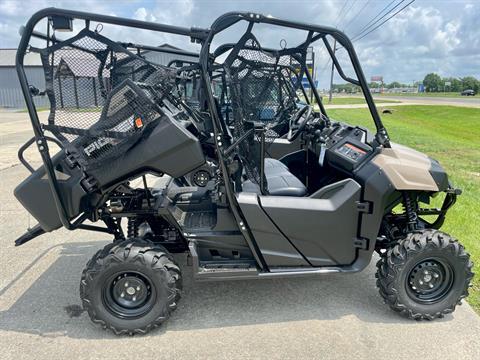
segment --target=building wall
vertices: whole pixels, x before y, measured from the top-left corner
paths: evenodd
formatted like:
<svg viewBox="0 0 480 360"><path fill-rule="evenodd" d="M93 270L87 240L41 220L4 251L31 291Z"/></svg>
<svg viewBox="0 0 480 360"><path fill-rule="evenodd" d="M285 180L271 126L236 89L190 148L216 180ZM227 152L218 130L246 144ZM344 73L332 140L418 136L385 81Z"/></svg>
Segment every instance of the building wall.
<svg viewBox="0 0 480 360"><path fill-rule="evenodd" d="M15 108L24 108L25 104L23 95L18 78L16 70L14 66L10 66L6 67L0 67L0 107ZM45 81L42 67L25 67L27 78L30 84L36 87L42 92L45 88ZM34 101L37 107L48 107L49 103L46 96L40 96L38 97L34 97Z"/></svg>
<svg viewBox="0 0 480 360"><path fill-rule="evenodd" d="M157 64L164 65L168 65L170 61L175 60L181 60L198 61L198 58L196 57L181 55L170 54L151 51L147 51L142 54L143 57L147 60Z"/></svg>

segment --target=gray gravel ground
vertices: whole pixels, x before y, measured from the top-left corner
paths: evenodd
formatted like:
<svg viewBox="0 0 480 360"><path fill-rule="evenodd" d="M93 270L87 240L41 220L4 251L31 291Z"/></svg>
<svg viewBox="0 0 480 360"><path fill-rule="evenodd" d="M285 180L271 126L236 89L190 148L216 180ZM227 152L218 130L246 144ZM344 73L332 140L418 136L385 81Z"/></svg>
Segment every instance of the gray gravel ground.
<svg viewBox="0 0 480 360"><path fill-rule="evenodd" d="M69 232L63 229L43 236L19 248L14 248L13 242L27 227L29 216L13 198L12 189L28 174L24 168L16 164L15 153L19 144L30 136L24 114L0 114L0 202L0 359L118 359L122 358L195 359L358 359L480 359L480 319L465 302L455 313L435 322L414 322L399 317L384 305L375 287L373 262L364 272L352 275L331 275L314 278L206 283L192 283L191 268L185 265L185 257L176 257L183 267L185 291L179 307L165 326L145 336L117 337L94 326L81 308L78 294L79 278L84 265L94 252L109 241L108 236L81 231Z"/></svg>

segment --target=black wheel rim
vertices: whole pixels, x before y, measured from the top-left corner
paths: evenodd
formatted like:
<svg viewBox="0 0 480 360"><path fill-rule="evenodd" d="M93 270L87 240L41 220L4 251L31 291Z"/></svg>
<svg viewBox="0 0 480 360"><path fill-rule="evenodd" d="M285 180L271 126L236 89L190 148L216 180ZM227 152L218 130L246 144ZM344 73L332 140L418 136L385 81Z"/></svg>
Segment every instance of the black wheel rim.
<svg viewBox="0 0 480 360"><path fill-rule="evenodd" d="M156 293L151 281L147 276L138 272L120 272L112 276L105 282L102 293L103 301L107 309L114 315L121 318L128 318L128 319L141 317L150 311L155 303Z"/></svg>
<svg viewBox="0 0 480 360"><path fill-rule="evenodd" d="M451 289L454 281L454 274L450 265L442 259L438 258L429 258L423 260L415 265L409 273L406 279L406 286L408 295L417 302L425 304L430 304L438 302L445 298Z"/></svg>

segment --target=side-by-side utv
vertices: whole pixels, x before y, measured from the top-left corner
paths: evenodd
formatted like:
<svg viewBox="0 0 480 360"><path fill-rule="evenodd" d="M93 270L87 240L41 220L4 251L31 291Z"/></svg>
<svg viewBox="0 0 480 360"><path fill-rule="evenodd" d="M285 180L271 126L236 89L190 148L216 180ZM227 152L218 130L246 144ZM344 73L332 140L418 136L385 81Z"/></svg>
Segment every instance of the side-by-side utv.
<svg viewBox="0 0 480 360"><path fill-rule="evenodd" d="M412 319L435 319L453 311L466 295L473 275L470 257L458 240L439 230L461 191L452 186L444 169L434 159L407 147L392 143L377 111L351 41L338 29L289 21L253 13L228 13L218 18L209 29L188 28L52 8L35 13L23 29L16 66L35 136L19 149L19 159L32 172L15 190L15 197L39 223L15 241L17 246L61 227L111 233L113 241L95 254L85 267L80 282L80 298L93 321L119 334L145 333L163 323L176 307L182 292L182 272L171 253L186 253L196 281L255 279L361 272L369 263L375 251L379 254L377 281L381 296L392 309ZM307 49L321 45L328 53L340 77L361 88L376 129L373 133L362 127L333 120L327 114L307 66ZM132 33L111 31L115 26L181 36L201 48L197 56L186 61L180 50L167 50L178 60L162 63L149 60L148 51L164 51L152 45L116 41L113 35ZM26 52L36 53L42 58L46 87L39 90L30 85L23 65ZM261 40L268 27L281 37L282 31L296 34L298 45L275 48ZM33 143L38 148L44 165L35 170L24 158L23 151ZM48 97L50 104L49 118L41 122L33 98L41 93ZM237 42L220 45L217 36L234 28ZM300 83L308 80L313 96L307 97ZM439 209L428 205L434 196L444 200ZM340 59L332 46L344 48L346 56ZM55 155L49 148L53 142L61 147ZM343 67L348 59L351 75ZM46 24L46 32L35 29Z"/></svg>

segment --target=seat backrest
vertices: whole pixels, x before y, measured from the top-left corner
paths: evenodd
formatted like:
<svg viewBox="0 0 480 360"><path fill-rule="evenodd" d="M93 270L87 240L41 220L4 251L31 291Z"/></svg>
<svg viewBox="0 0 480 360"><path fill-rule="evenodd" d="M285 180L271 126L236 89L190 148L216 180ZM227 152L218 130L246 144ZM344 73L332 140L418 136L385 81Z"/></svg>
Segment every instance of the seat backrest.
<svg viewBox="0 0 480 360"><path fill-rule="evenodd" d="M260 172L262 156L260 149L260 143L255 140L255 124L259 119L258 114L259 104L259 100L262 96L267 81L265 73L255 69L255 61L250 56L256 52L251 50L246 49L246 47L255 47L259 48L257 43L251 34L252 38L245 38L239 42L229 55L224 63L226 82L229 88L231 100L233 118L231 124L233 127L232 136L234 141L240 138L244 137L243 141L238 144L237 154L242 162L245 173L249 180L258 185L260 184Z"/></svg>
<svg viewBox="0 0 480 360"><path fill-rule="evenodd" d="M304 57L306 53L303 49L281 52L263 50L255 36L248 30L234 47L224 62L225 80L229 90L233 118L230 124L233 125L233 141L248 134L238 147L238 155L241 159L248 179L257 184L260 183L260 166L262 157L258 135L252 129L257 126L262 126L265 130L265 149L267 156L269 145L288 128L289 117L288 113L296 108L296 90L300 86L305 67L301 65L297 58Z"/></svg>
<svg viewBox="0 0 480 360"><path fill-rule="evenodd" d="M175 69L152 63L96 32L85 28L71 38L39 50L45 75L46 91L50 104L50 112L47 123L42 123L42 129L50 132L60 141L67 152L76 158L78 162L87 172L94 168L99 168L122 156L150 131L163 117L163 112L159 105L174 89L177 75Z"/></svg>

